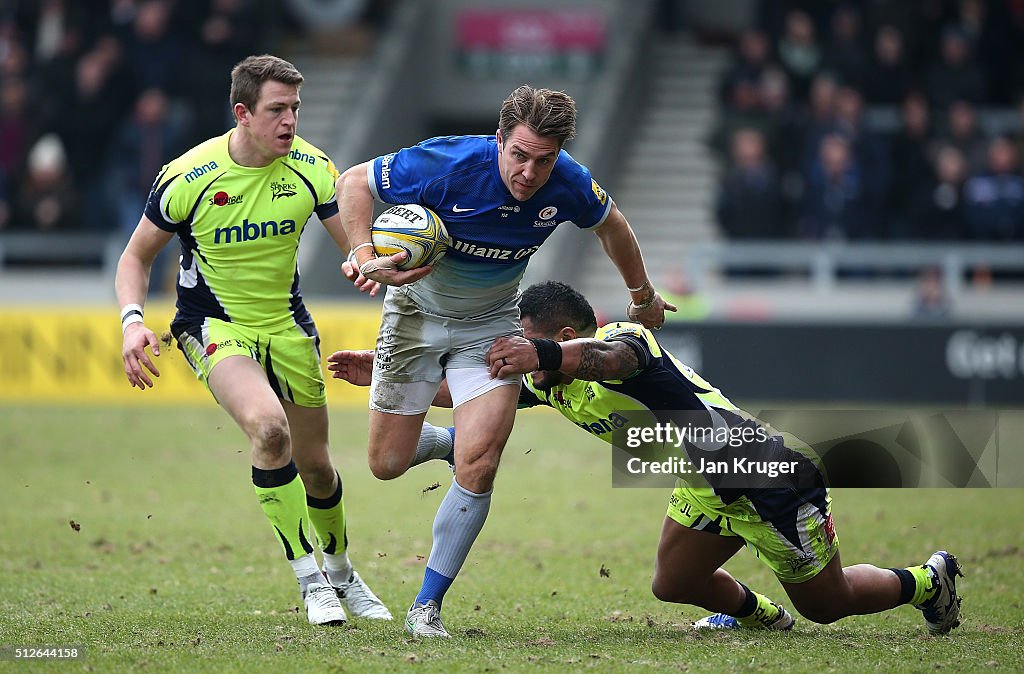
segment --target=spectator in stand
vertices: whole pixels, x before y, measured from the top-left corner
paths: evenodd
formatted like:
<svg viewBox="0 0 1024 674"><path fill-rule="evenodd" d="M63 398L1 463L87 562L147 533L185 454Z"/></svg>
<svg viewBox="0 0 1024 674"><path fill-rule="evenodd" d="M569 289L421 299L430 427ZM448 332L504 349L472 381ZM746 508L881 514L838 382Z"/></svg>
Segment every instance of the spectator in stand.
<svg viewBox="0 0 1024 674"><path fill-rule="evenodd" d="M863 99L859 91L852 87L844 86L837 91L835 109L835 131L841 134L849 141L857 164L860 168L865 197L872 216L877 216L883 207L890 179L891 169L888 150L883 140L864 123Z"/></svg>
<svg viewBox="0 0 1024 674"><path fill-rule="evenodd" d="M934 173L932 160L931 115L927 100L921 92L911 92L904 98L901 108L901 127L889 140L892 171L889 182L889 194L886 202L893 235L899 238L911 236L912 201L919 200L922 194L930 194L934 179Z"/></svg>
<svg viewBox="0 0 1024 674"><path fill-rule="evenodd" d="M888 151L883 140L864 124L863 100L859 92L852 87L840 86L832 90L823 83L820 113L816 112L812 123L805 137L803 150L805 171L809 171L814 164L819 161L822 140L829 135L839 134L845 137L852 149L863 182L864 196L873 209L879 208L887 191L890 169Z"/></svg>
<svg viewBox="0 0 1024 674"><path fill-rule="evenodd" d="M753 129L742 129L733 134L731 146L732 165L723 182L717 199L716 212L720 226L731 239L772 239L785 236L783 225L783 196L777 171L766 155L764 138L760 131Z"/></svg>
<svg viewBox="0 0 1024 674"><path fill-rule="evenodd" d="M150 179L159 173L164 164L184 150L183 143L184 133L180 123L169 113L169 100L165 92L155 87L143 91L135 103L133 116L118 131L108 155L106 178L106 191L109 201L117 207L117 227L126 242L138 224L139 215L144 209L151 186ZM151 273L151 289L160 293L173 291L174 262L178 254L169 246L161 250L154 263Z"/></svg>
<svg viewBox="0 0 1024 674"><path fill-rule="evenodd" d="M842 4L836 7L832 15L830 39L826 43L823 67L837 74L844 84L861 89L866 81L869 67L869 57L863 39L861 24L861 16L858 9L854 5Z"/></svg>
<svg viewBox="0 0 1024 674"><path fill-rule="evenodd" d="M934 177L917 186L905 201L902 221L906 224L906 229L894 231L894 236L920 240L955 241L964 239L967 235L964 207L964 192L967 175L967 165L962 153L955 147L947 146L940 149L935 158Z"/></svg>
<svg viewBox="0 0 1024 674"><path fill-rule="evenodd" d="M1014 99L1024 92L1024 3L1013 3L1007 2L1003 7L1006 13L1005 21L1007 58L1005 63L1008 67L1006 88L1011 94Z"/></svg>
<svg viewBox="0 0 1024 674"><path fill-rule="evenodd" d="M941 144L955 146L962 152L967 162L969 173L974 174L982 172L988 164L988 155L989 141L979 125L975 108L971 103L965 100L958 100L951 104L948 111L945 128L938 134L937 139Z"/></svg>
<svg viewBox="0 0 1024 674"><path fill-rule="evenodd" d="M784 72L778 66L765 70L759 84L759 98L764 132L769 155L775 163L784 182L789 182L789 176L799 177L800 151L807 119L792 102L789 95L788 81Z"/></svg>
<svg viewBox="0 0 1024 674"><path fill-rule="evenodd" d="M258 45L252 22L251 8L244 5L238 0L214 0L211 14L199 26L199 43L185 58L186 65L179 72L180 80L176 86L191 112L191 122L188 135L191 145L221 134L234 123L227 99L223 96L224 72L230 72L233 65L249 54L266 51Z"/></svg>
<svg viewBox="0 0 1024 674"><path fill-rule="evenodd" d="M117 44L113 38L104 38L76 63L75 84L69 108L74 114L63 113L57 128L67 154L68 165L75 183L89 207L82 209L84 224L88 229L99 231L111 228L114 216L104 196L104 179L100 167L114 133L130 103L125 97L129 94L118 75Z"/></svg>
<svg viewBox="0 0 1024 674"><path fill-rule="evenodd" d="M26 84L23 79L16 77L0 80L0 174L11 176L21 174L32 133L32 123L27 110L27 102L28 92Z"/></svg>
<svg viewBox="0 0 1024 674"><path fill-rule="evenodd" d="M919 320L944 320L949 318L953 309L952 302L943 284L940 268L934 267L925 267L920 274L912 308L912 317Z"/></svg>
<svg viewBox="0 0 1024 674"><path fill-rule="evenodd" d="M1024 241L1024 179L1021 175L1015 146L1008 138L998 137L990 142L988 153L988 170L982 174L973 176L968 180L965 190L965 214L972 238L985 241Z"/></svg>
<svg viewBox="0 0 1024 674"><path fill-rule="evenodd" d="M915 84L915 77L906 57L902 33L894 26L886 25L879 28L875 38L873 57L863 89L865 100L872 105L896 105L900 103Z"/></svg>
<svg viewBox="0 0 1024 674"><path fill-rule="evenodd" d="M815 26L810 16L805 11L793 10L786 14L784 33L778 41L776 47L779 62L786 71L791 83L791 89L794 99L801 101L806 100L812 79L819 70L823 61L822 48L818 42Z"/></svg>
<svg viewBox="0 0 1024 674"><path fill-rule="evenodd" d="M731 139L734 133L740 129L747 128L755 128L763 132L768 124L761 109L760 91L758 83L738 79L731 87L731 104L723 110L709 139L708 144L720 158L725 159L729 156Z"/></svg>
<svg viewBox="0 0 1024 674"><path fill-rule="evenodd" d="M953 25L963 34L980 67L986 75L988 87L986 102L993 105L1011 105L1013 101L1014 83L1013 77L1015 52L1011 44L1014 40L1021 40L1021 35L1012 35L1007 9L1008 2L987 2L983 0L960 0L957 4L957 17Z"/></svg>
<svg viewBox="0 0 1024 674"><path fill-rule="evenodd" d="M929 99L934 107L940 110L947 110L953 102L964 99L977 106L986 102L988 93L986 74L974 58L968 41L962 30L955 27L947 27L942 33L940 58L929 67L926 76L926 88Z"/></svg>
<svg viewBox="0 0 1024 674"><path fill-rule="evenodd" d="M59 137L54 134L47 134L38 140L29 152L26 172L16 198L12 226L35 231L72 231L80 229L79 212L83 210L75 189L72 177L68 169L65 152Z"/></svg>
<svg viewBox="0 0 1024 674"><path fill-rule="evenodd" d="M811 164L817 160L820 141L823 137L834 130L836 122L835 115L838 85L833 75L824 72L816 75L811 85L807 109L808 115L801 145L801 169L806 173L809 169Z"/></svg>
<svg viewBox="0 0 1024 674"><path fill-rule="evenodd" d="M131 67L135 85L139 89L153 87L168 91L173 87L186 52L179 36L170 30L172 15L172 6L168 0L142 0L137 7L131 32L125 39L124 49L127 61Z"/></svg>
<svg viewBox="0 0 1024 674"><path fill-rule="evenodd" d="M31 74L28 78L30 107L33 112L33 119L36 129L40 132L56 130L71 107L71 102L75 85L75 75L77 63L83 52L85 28L77 25L67 25L61 37L56 52L46 57L37 58L32 65Z"/></svg>
<svg viewBox="0 0 1024 674"><path fill-rule="evenodd" d="M62 50L65 37L68 33L76 33L90 40L89 29L91 23L88 16L87 3L68 0L41 0L36 3L32 3L34 14L25 18L30 21L24 28L25 39L35 61L46 61L54 57Z"/></svg>
<svg viewBox="0 0 1024 674"><path fill-rule="evenodd" d="M860 168L857 164L848 140L840 134L830 134L821 141L818 159L811 167L805 178L805 187L798 224L801 238L816 240L842 240L867 238L872 233L869 218L869 209Z"/></svg>
<svg viewBox="0 0 1024 674"><path fill-rule="evenodd" d="M771 63L771 47L768 37L761 31L754 29L750 29L743 32L740 36L737 50L733 62L723 75L719 89L719 99L725 105L731 105L734 94L733 89L739 83L756 86L760 80L765 70Z"/></svg>

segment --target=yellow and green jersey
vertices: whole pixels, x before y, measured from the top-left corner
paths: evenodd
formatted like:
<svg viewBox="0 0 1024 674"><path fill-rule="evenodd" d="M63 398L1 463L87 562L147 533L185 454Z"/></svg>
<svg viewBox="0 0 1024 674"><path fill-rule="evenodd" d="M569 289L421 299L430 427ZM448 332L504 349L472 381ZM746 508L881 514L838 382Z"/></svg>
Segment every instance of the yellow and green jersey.
<svg viewBox="0 0 1024 674"><path fill-rule="evenodd" d="M678 483L709 512L728 510L731 516L770 520L807 502L825 509L827 492L817 466L807 458L809 451L790 435L777 432L736 406L719 390L660 346L652 333L638 323L615 322L601 327L594 337L599 340L628 342L638 355L639 370L624 380L588 381L576 379L547 391L535 387L530 376L525 376L519 404L523 407L548 404L588 433L620 448L630 428L650 428L670 421L674 426L725 424L734 433L748 428L751 441L727 445L717 451L716 458L732 463L734 459L798 461L802 488L767 488L752 481L738 485L721 475L702 475L704 487ZM693 444L687 443L683 447L694 464L697 460Z"/></svg>
<svg viewBox="0 0 1024 674"><path fill-rule="evenodd" d="M272 330L295 324L312 325L301 298L297 260L298 242L307 221L314 212L322 221L338 213L335 188L338 171L323 152L296 135L290 153L261 168L236 165L229 155L228 144L232 131L198 145L166 165L155 180L144 214L160 228L179 235L182 255L177 285L177 314L174 324L193 323L209 317L262 329Z"/></svg>

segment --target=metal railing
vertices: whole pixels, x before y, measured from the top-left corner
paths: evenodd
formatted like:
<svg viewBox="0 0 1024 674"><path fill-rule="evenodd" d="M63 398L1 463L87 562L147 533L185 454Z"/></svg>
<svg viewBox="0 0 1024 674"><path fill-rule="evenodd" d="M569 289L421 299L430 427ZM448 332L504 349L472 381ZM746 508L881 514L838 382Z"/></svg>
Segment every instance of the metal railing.
<svg viewBox="0 0 1024 674"><path fill-rule="evenodd" d="M807 274L812 289L824 295L835 289L845 272L857 279L873 274L916 273L930 267L939 269L946 291L954 295L961 293L967 276L980 269L995 272L1011 272L1024 278L1024 245L910 243L829 243L813 242L785 243L773 241L703 243L695 245L687 251L684 262L686 271L697 288L707 287L715 276L727 275L730 270Z"/></svg>

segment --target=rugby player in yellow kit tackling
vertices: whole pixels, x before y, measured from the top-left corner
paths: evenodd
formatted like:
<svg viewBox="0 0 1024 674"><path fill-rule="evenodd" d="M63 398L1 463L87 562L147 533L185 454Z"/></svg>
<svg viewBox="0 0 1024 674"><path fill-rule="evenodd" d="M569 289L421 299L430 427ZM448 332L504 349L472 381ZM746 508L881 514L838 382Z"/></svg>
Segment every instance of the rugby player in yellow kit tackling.
<svg viewBox="0 0 1024 674"><path fill-rule="evenodd" d="M868 564L843 567L830 511L831 501L823 480L812 474L811 479L793 483L797 487L716 489L680 481L671 496L659 543L652 591L662 601L697 605L715 613L694 623L698 629L745 628L791 629L795 621L786 609L736 580L722 566L744 546L749 547L776 575L798 612L813 622L830 623L847 616L880 612L908 603L921 610L930 634L945 634L958 625L960 602L954 583L960 567L953 555L939 550L923 565L904 568L881 568ZM599 438L612 443L614 429L684 411L713 411L733 424L757 424L710 383L662 348L650 331L635 323L611 323L598 329L593 309L581 294L563 283L547 282L526 288L519 304L525 337L498 337L488 355L493 377L533 373L524 379L519 406L547 405ZM359 384L368 384L373 352L341 351L327 357L335 377ZM795 438L782 433L783 442L745 445L741 450L746 459L781 458L818 470L793 449ZM443 387L433 404L450 406Z"/></svg>
<svg viewBox="0 0 1024 674"><path fill-rule="evenodd" d="M353 569L349 561L341 481L329 457L328 424L317 330L301 299L296 259L299 238L308 219L314 212L343 252L349 251L334 191L338 172L323 152L296 135L302 76L292 64L271 55L247 57L232 69L230 99L237 126L223 135L204 142L167 164L156 179L143 215L118 264L115 286L121 308L124 368L130 384L144 390L159 373L145 349L159 357L159 343L142 318L153 258L177 234L181 243L181 261L177 284L177 312L170 329L195 373L246 434L252 447L252 478L259 502L299 580L309 623L338 624L347 620L342 602L354 616L391 620L390 612ZM323 572L313 554L310 525L323 552ZM430 271L422 269L404 273L414 280Z"/></svg>

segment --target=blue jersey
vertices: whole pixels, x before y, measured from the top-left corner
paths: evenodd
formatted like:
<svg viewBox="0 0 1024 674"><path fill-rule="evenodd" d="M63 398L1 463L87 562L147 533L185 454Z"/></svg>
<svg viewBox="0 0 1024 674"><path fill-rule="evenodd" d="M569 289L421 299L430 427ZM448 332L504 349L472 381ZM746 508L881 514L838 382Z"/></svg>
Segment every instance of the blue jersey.
<svg viewBox="0 0 1024 674"><path fill-rule="evenodd" d="M517 201L504 184L499 174L497 142L495 136L451 136L435 138L375 159L369 166L368 182L375 199L391 204L418 203L435 211L445 223L453 245L431 274L405 290L426 311L461 318L480 314L501 305L515 295L529 259L559 224L571 224L582 229L591 229L605 222L613 202L585 168L562 149L548 181L526 202Z"/></svg>

